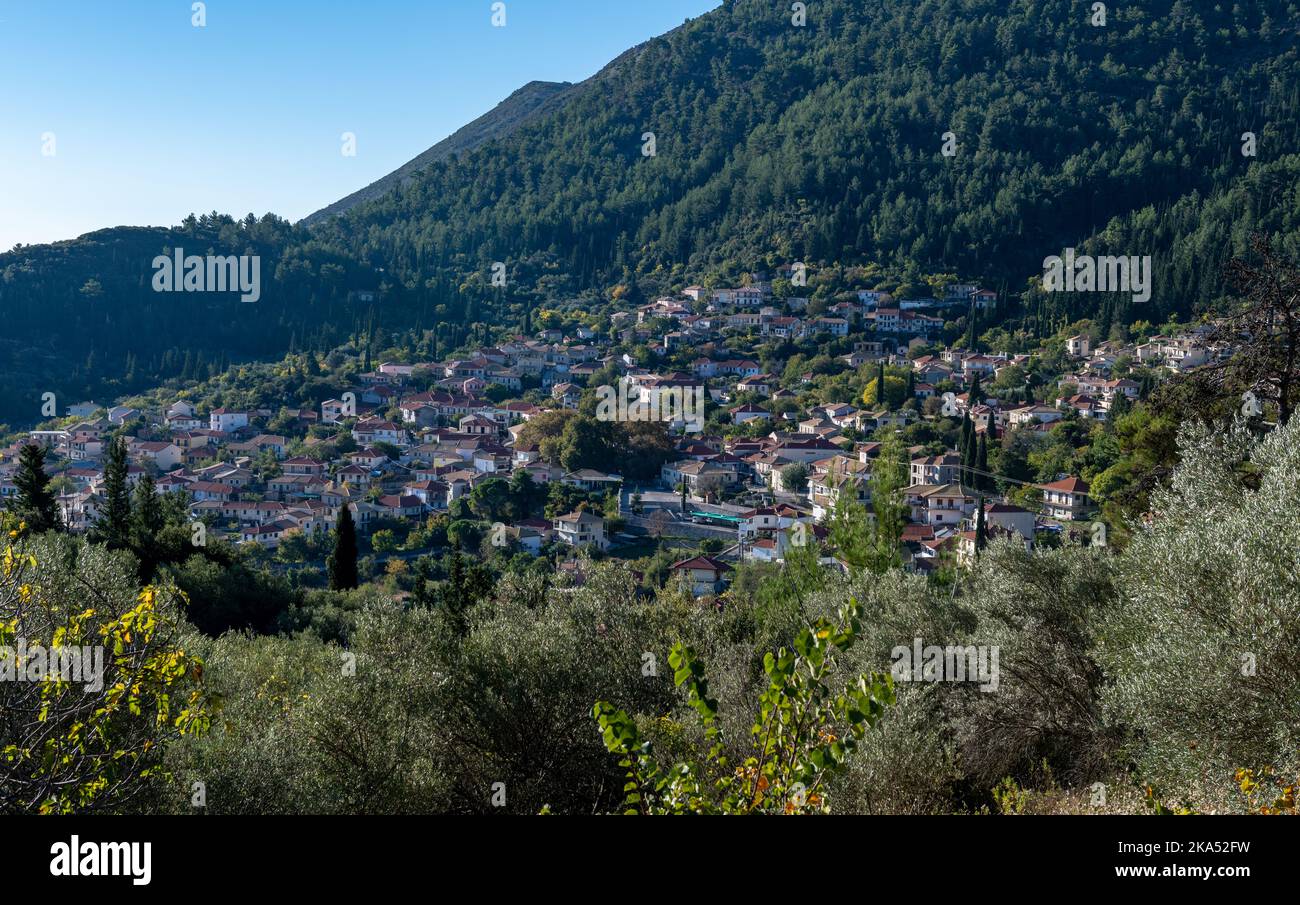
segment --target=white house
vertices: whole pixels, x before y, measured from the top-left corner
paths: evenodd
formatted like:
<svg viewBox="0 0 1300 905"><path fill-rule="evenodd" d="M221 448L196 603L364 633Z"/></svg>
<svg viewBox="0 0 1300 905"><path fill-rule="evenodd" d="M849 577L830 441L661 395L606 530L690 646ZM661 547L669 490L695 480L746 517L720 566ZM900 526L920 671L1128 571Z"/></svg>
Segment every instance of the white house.
<svg viewBox="0 0 1300 905"><path fill-rule="evenodd" d="M1044 514L1051 518L1070 521L1085 520L1092 509L1089 496L1089 485L1078 477L1070 476L1062 480L1041 486L1044 504Z"/></svg>
<svg viewBox="0 0 1300 905"><path fill-rule="evenodd" d="M608 549L608 541L605 535L605 519L588 511L584 510L559 517L554 520L554 528L557 538L561 542L574 547L579 547L591 544L602 550Z"/></svg>
<svg viewBox="0 0 1300 905"><path fill-rule="evenodd" d="M211 411L209 429L228 433L249 425L249 417L247 413L234 411L223 408L218 408Z"/></svg>

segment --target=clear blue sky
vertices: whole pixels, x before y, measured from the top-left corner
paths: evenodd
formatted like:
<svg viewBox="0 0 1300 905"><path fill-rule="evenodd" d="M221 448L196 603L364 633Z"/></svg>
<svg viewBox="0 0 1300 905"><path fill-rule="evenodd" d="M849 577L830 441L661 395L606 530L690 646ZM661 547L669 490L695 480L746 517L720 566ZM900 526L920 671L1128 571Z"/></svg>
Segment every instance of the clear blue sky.
<svg viewBox="0 0 1300 905"><path fill-rule="evenodd" d="M0 252L22 243L50 242L113 225L174 225L190 212L275 213L296 220L384 175L478 116L530 80L577 81L590 76L620 52L719 5L719 0L506 0L506 27L492 27L492 0L207 0L207 27L192 27L191 0L0 0ZM340 134L357 134L357 156L342 156ZM44 133L54 133L54 156L42 155Z"/></svg>

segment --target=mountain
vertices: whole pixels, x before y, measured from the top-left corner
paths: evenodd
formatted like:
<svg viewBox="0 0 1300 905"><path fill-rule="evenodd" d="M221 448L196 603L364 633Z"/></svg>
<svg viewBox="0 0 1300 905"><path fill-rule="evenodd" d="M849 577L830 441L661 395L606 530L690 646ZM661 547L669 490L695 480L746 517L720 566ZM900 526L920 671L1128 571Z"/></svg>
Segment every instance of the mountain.
<svg viewBox="0 0 1300 905"><path fill-rule="evenodd" d="M1215 5L1176 0L1110 6L1106 25L1092 25L1089 5L1065 0L822 0L808 6L806 26L796 26L785 3L734 0L628 52L579 85L529 89L387 178L301 224L204 215L169 231L118 229L0 255L0 413L34 411L41 391L102 395L223 366L223 362L345 341L443 352L468 338L485 339L489 324L515 326L537 305L641 297L694 282L732 282L751 270L804 260L813 274L810 295L843 291L845 266L875 265L873 281L916 284L927 275L954 274L1013 294L998 315L1036 331L1082 316L1156 321L1215 303L1224 295L1219 266L1260 229L1275 234L1284 250L1300 250L1300 64L1295 0L1247 0ZM1068 247L1153 257L1155 293L1144 307L1104 295L1020 294L1046 257ZM264 258L260 302L242 306L234 296L153 293L149 281L152 256L181 245L188 251L258 253ZM488 283L494 262L507 264L507 289ZM1247 131L1257 136L1255 157L1241 154ZM942 154L946 132L955 140L955 155Z"/></svg>
<svg viewBox="0 0 1300 905"><path fill-rule="evenodd" d="M881 262L905 269L955 272L1009 287L1022 287L1044 259L1147 210L1156 219L1181 200L1202 202L1247 178L1251 167L1290 166L1299 133L1296 27L1291 0L1269 0L1214 6L1175 0L1111 8L1106 26L1091 26L1087 9L1067 0L896 0L880 3L827 0L810 7L807 27L793 27L788 11L763 0L737 0L625 55L567 97L565 105L501 140L429 168L401 189L324 226L321 234L362 254L380 253L401 273L424 272L432 262L547 259L581 288L660 271L678 277L716 273L727 279L766 262ZM1154 301L1163 312L1180 303L1186 281L1170 279ZM1168 243L1132 236L1133 253L1150 252L1170 267ZM1244 132L1257 131L1260 151L1253 159L1237 153ZM656 156L642 156L645 133L656 135ZM955 157L941 154L946 132L956 140Z"/></svg>
<svg viewBox="0 0 1300 905"><path fill-rule="evenodd" d="M506 138L520 127L551 110L561 103L566 92L573 87L571 83L533 81L513 93L490 112L463 127L390 174L358 191L304 218L303 224L310 225L348 211L365 202L377 199L395 187L409 185L416 175L433 163L474 149L491 140Z"/></svg>

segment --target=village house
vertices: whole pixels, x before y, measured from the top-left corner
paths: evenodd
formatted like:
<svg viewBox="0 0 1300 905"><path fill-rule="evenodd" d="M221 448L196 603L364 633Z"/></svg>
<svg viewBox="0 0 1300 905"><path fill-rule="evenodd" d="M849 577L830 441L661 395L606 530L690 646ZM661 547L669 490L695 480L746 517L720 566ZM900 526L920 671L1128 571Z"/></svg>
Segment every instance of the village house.
<svg viewBox="0 0 1300 905"><path fill-rule="evenodd" d="M406 431L395 423L369 418L357 422L352 429L352 436L360 444L372 444L378 442L383 442L395 445L404 445L407 441Z"/></svg>
<svg viewBox="0 0 1300 905"><path fill-rule="evenodd" d="M1045 516L1052 519L1067 521L1087 520L1094 508L1090 501L1088 484L1076 476L1072 476L1041 486Z"/></svg>
<svg viewBox="0 0 1300 905"><path fill-rule="evenodd" d="M1029 542L1031 549L1035 536L1036 515L1032 512L1010 503L990 501L985 503L985 525L1016 533Z"/></svg>
<svg viewBox="0 0 1300 905"><path fill-rule="evenodd" d="M937 528L948 526L955 527L975 511L977 503L977 496L974 491L955 483L938 486L920 485L910 486L904 490L904 497L912 512L912 520Z"/></svg>
<svg viewBox="0 0 1300 905"><path fill-rule="evenodd" d="M868 467L853 459L838 459L837 463L824 471L809 477L808 497L814 519L820 521L829 517L834 511L841 498L847 495L848 499L870 509L871 497Z"/></svg>
<svg viewBox="0 0 1300 905"><path fill-rule="evenodd" d="M594 469L584 468L566 474L562 477L562 482L588 492L595 491L607 492L616 491L620 488L623 482L622 476L615 474L608 474Z"/></svg>
<svg viewBox="0 0 1300 905"><path fill-rule="evenodd" d="M1063 414L1060 410L1050 406L1038 404L1020 406L1008 412L1007 417L1009 426L1016 427L1037 423L1047 424L1062 420Z"/></svg>
<svg viewBox="0 0 1300 905"><path fill-rule="evenodd" d="M910 484L915 485L943 485L955 482L961 469L961 457L954 451L937 456L931 456L912 459L910 463Z"/></svg>
<svg viewBox="0 0 1300 905"><path fill-rule="evenodd" d="M160 441L133 441L128 444L128 454L138 462L151 464L160 471L168 471L181 464L183 456L183 450L173 443Z"/></svg>
<svg viewBox="0 0 1300 905"><path fill-rule="evenodd" d="M695 597L711 597L721 593L726 587L726 575L733 570L730 565L710 556L700 556L680 561L670 567L675 574L685 575Z"/></svg>
<svg viewBox="0 0 1300 905"><path fill-rule="evenodd" d="M320 476L326 474L327 468L326 463L310 457L302 456L284 460L281 464L282 471L289 475L315 475Z"/></svg>
<svg viewBox="0 0 1300 905"><path fill-rule="evenodd" d="M735 464L689 459L665 463L661 470L661 479L670 489L684 483L691 497L702 498L705 493L715 493L740 482L739 468Z"/></svg>
<svg viewBox="0 0 1300 905"><path fill-rule="evenodd" d="M107 417L110 424L119 426L140 416L141 414L138 409L124 405L118 405L112 407L107 410ZM200 422L194 426L202 426Z"/></svg>
<svg viewBox="0 0 1300 905"><path fill-rule="evenodd" d="M582 510L558 517L554 521L553 526L557 541L573 547L592 545L601 550L608 549L608 541L605 536L605 519L586 510Z"/></svg>
<svg viewBox="0 0 1300 905"><path fill-rule="evenodd" d="M222 502L232 500L236 495L236 489L230 485L217 482L205 481L196 481L187 485L186 489L194 502L213 501Z"/></svg>
<svg viewBox="0 0 1300 905"><path fill-rule="evenodd" d="M223 433L231 433L249 424L249 413L241 412L220 408L211 411L209 417L209 429Z"/></svg>

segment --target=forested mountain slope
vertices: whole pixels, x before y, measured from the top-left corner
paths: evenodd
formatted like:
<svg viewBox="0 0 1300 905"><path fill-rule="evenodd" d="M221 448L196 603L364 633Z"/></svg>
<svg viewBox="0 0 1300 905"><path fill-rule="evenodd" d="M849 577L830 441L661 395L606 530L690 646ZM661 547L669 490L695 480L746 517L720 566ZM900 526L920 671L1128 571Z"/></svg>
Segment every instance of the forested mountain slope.
<svg viewBox="0 0 1300 905"><path fill-rule="evenodd" d="M393 172L360 190L304 218L304 223L310 225L345 212L362 203L379 198L395 187L406 183L434 162L475 149L487 141L506 137L521 126L563 102L564 95L572 88L572 84L534 81L517 90L491 111L463 127Z"/></svg>
<svg viewBox="0 0 1300 905"><path fill-rule="evenodd" d="M1295 5L1282 2L1223 4L1164 2L1111 8L1106 27L1090 26L1087 4L1064 2L856 2L829 0L810 5L808 27L793 27L783 4L738 0L644 47L592 80L561 109L501 141L433 167L406 188L335 223L323 233L361 253L379 253L400 271L419 271L458 259L509 260L549 250L584 281L607 279L616 268L743 267L760 258L893 261L1019 284L1052 252L1102 230L1111 219L1151 207L1151 227L1178 198L1221 191L1245 174L1253 159L1266 164L1296 149L1299 102ZM1242 157L1240 135L1259 134L1259 158ZM942 135L951 130L959 143L955 157L941 155ZM656 135L657 157L642 157L643 133Z"/></svg>

